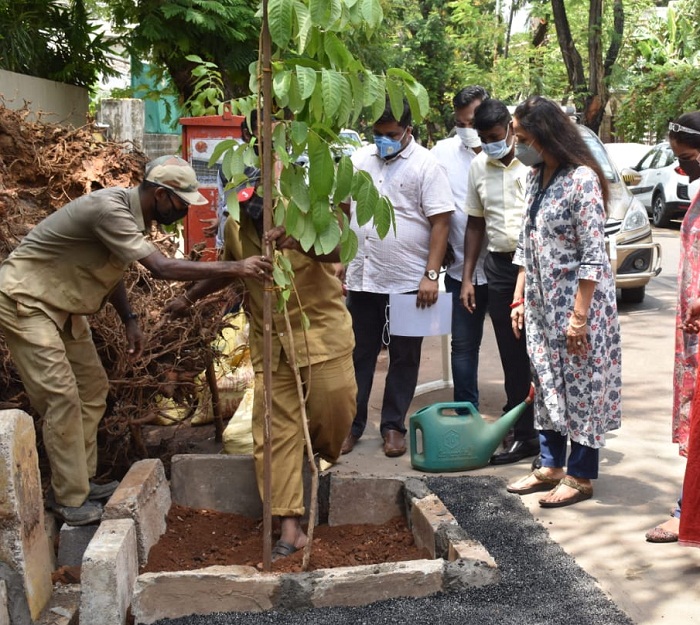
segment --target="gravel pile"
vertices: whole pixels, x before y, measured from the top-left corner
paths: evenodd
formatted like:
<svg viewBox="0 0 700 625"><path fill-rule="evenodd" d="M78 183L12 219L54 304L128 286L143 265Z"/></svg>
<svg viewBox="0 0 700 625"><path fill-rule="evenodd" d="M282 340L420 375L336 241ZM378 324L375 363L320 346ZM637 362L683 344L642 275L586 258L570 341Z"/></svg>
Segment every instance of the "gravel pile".
<svg viewBox="0 0 700 625"><path fill-rule="evenodd" d="M237 624L372 625L404 623L415 625L443 623L468 625L634 625L632 621L599 589L595 580L578 566L532 517L518 496L506 494L503 479L491 477L428 478L428 484L472 537L482 543L496 560L502 575L500 584L417 599L389 600L362 607L313 609L295 612L233 613L159 621L157 625L230 625Z"/></svg>

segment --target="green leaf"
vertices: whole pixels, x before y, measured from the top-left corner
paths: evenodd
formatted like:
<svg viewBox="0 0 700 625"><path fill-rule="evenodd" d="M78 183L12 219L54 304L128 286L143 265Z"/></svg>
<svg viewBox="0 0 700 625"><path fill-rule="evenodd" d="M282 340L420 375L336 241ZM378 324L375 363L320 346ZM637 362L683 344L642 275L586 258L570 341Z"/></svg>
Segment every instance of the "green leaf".
<svg viewBox="0 0 700 625"><path fill-rule="evenodd" d="M310 218L306 218L303 223L304 223L304 230L300 238L298 239L303 250L306 251L310 250L314 243L316 239L317 235L316 231Z"/></svg>
<svg viewBox="0 0 700 625"><path fill-rule="evenodd" d="M394 215L392 205L386 197L381 196L375 208L374 215L374 222L377 233L380 239L384 239L393 223L395 229Z"/></svg>
<svg viewBox="0 0 700 625"><path fill-rule="evenodd" d="M293 270L291 262L287 256L283 255L278 255L276 260L284 271L289 274L293 274Z"/></svg>
<svg viewBox="0 0 700 625"><path fill-rule="evenodd" d="M429 113L430 108L428 92L423 85L415 81L412 82L408 81L404 83L405 90L405 94L411 108L414 123L417 123Z"/></svg>
<svg viewBox="0 0 700 625"><path fill-rule="evenodd" d="M291 199L288 203L285 217L283 222L286 232L295 238L303 232L303 230L299 231L300 225L300 213L298 208L293 199Z"/></svg>
<svg viewBox="0 0 700 625"><path fill-rule="evenodd" d="M296 146L300 146L305 145L307 140L308 134L308 126L306 122L300 121L292 121L290 125L290 135L292 143Z"/></svg>
<svg viewBox="0 0 700 625"><path fill-rule="evenodd" d="M371 29L377 28L381 23L383 19L383 12L379 0L360 0L360 7L362 15Z"/></svg>
<svg viewBox="0 0 700 625"><path fill-rule="evenodd" d="M309 37L312 31L311 29L313 24L309 10L305 4L299 0L294 0L294 11L296 16L298 33L297 36L298 42L298 46L297 50L298 54L304 54L309 42Z"/></svg>
<svg viewBox="0 0 700 625"><path fill-rule="evenodd" d="M335 120L342 96L342 85L345 81L342 75L333 70L323 69L321 76L323 103L325 116Z"/></svg>
<svg viewBox="0 0 700 625"><path fill-rule="evenodd" d="M291 73L288 69L284 71L274 73L272 82L273 92L278 101L279 106L284 107L287 105L289 88L290 88L291 77Z"/></svg>
<svg viewBox="0 0 700 625"><path fill-rule="evenodd" d="M240 175L244 169L243 156L243 152L245 148L242 144L238 144L227 152L224 156L222 163L223 172L225 176L229 181L233 181L235 175Z"/></svg>
<svg viewBox="0 0 700 625"><path fill-rule="evenodd" d="M273 266L273 280L276 285L283 288L289 284L289 279L283 270L277 266Z"/></svg>
<svg viewBox="0 0 700 625"><path fill-rule="evenodd" d="M365 84L363 105L367 107L372 106L379 100L381 101L383 110L386 97L386 90L384 77L375 74L369 71L365 71ZM375 120L380 116L376 116Z"/></svg>
<svg viewBox="0 0 700 625"><path fill-rule="evenodd" d="M326 33L324 40L324 50L331 64L334 69L343 69L349 64L353 57L346 47L334 33Z"/></svg>
<svg viewBox="0 0 700 625"><path fill-rule="evenodd" d="M331 28L334 24L342 15L342 9L341 0L309 0L309 10L313 24L325 30Z"/></svg>
<svg viewBox="0 0 700 625"><path fill-rule="evenodd" d="M309 67L305 67L297 64L296 71L296 75L299 87L299 95L305 100L309 98L312 94L316 85L317 75L315 70Z"/></svg>
<svg viewBox="0 0 700 625"><path fill-rule="evenodd" d="M339 84L340 92L340 102L336 116L337 126L344 127L348 125L352 111L353 106L352 97L352 91L350 85L345 76L339 74L340 78Z"/></svg>
<svg viewBox="0 0 700 625"><path fill-rule="evenodd" d="M253 61L249 66L249 91L252 93L258 93L259 89L258 72L258 61Z"/></svg>
<svg viewBox="0 0 700 625"><path fill-rule="evenodd" d="M339 225L336 219L332 218L328 223L326 227L319 235L317 240L320 245L323 254L330 254L339 245L341 233Z"/></svg>
<svg viewBox="0 0 700 625"><path fill-rule="evenodd" d="M330 148L326 142L322 140L315 134L310 134L308 143L309 147L309 184L313 189L317 197L328 196L331 194L333 185L335 172L333 159Z"/></svg>
<svg viewBox="0 0 700 625"><path fill-rule="evenodd" d="M273 148L279 160L285 165L286 165L289 160L289 156L287 148L286 133L286 125L283 123L279 123L274 126L272 137Z"/></svg>
<svg viewBox="0 0 700 625"><path fill-rule="evenodd" d="M337 204L346 200L351 192L354 168L350 157L344 154L340 159L337 166L335 191L333 197L333 201Z"/></svg>
<svg viewBox="0 0 700 625"><path fill-rule="evenodd" d="M317 233L321 233L328 227L328 223L333 220L333 217L327 197L318 199L314 203L312 209L311 217L314 228Z"/></svg>
<svg viewBox="0 0 700 625"><path fill-rule="evenodd" d="M403 101L404 95L403 84L397 80L393 79L387 79L386 84L387 93L388 93L390 101L392 114L396 120L400 120L403 114L404 106Z"/></svg>
<svg viewBox="0 0 700 625"><path fill-rule="evenodd" d="M356 256L358 249L358 241L356 233L352 229L348 229L348 235L341 245L340 257L342 264L347 264Z"/></svg>
<svg viewBox="0 0 700 625"><path fill-rule="evenodd" d="M208 162L209 166L212 167L219 159L224 152L231 149L238 145L238 141L234 139L227 139L221 141L217 143Z"/></svg>
<svg viewBox="0 0 700 625"><path fill-rule="evenodd" d="M306 107L306 100L301 98L299 91L299 86L296 74L293 73L288 94L288 103L287 107L297 116Z"/></svg>
<svg viewBox="0 0 700 625"><path fill-rule="evenodd" d="M284 224L288 209L285 205L285 201L279 201L275 206L273 212L273 220L275 226L283 226Z"/></svg>
<svg viewBox="0 0 700 625"><path fill-rule="evenodd" d="M364 87L359 75L355 73L350 73L349 78L352 94L351 99L353 107L351 119L351 124L354 124L362 113L364 102Z"/></svg>
<svg viewBox="0 0 700 625"><path fill-rule="evenodd" d="M355 213L358 225L362 226L369 222L374 216L375 208L379 198L379 194L369 174L365 171L360 171L354 174L352 195L356 203L356 209Z"/></svg>
<svg viewBox="0 0 700 625"><path fill-rule="evenodd" d="M275 45L282 49L287 48L292 35L292 23L293 5L292 0L269 0L268 7L268 23L271 38Z"/></svg>
<svg viewBox="0 0 700 625"><path fill-rule="evenodd" d="M240 205L238 199L237 193L235 191L231 191L226 197L226 204L228 212L230 217L237 221L241 220L240 219Z"/></svg>

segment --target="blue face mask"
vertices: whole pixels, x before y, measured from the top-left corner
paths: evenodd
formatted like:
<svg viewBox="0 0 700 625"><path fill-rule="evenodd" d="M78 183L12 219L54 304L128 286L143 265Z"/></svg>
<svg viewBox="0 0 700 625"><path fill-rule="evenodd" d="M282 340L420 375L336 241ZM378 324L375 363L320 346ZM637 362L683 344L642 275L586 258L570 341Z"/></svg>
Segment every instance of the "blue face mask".
<svg viewBox="0 0 700 625"><path fill-rule="evenodd" d="M403 138L405 137L407 129L406 128L400 139L396 140L380 135L374 135L374 141L380 157L385 159L395 155L403 149L402 144Z"/></svg>
<svg viewBox="0 0 700 625"><path fill-rule="evenodd" d="M499 141L487 143L482 143L482 149L488 157L494 160L499 160L504 157L510 152L512 145L508 145L508 141L509 128L508 128L504 139Z"/></svg>

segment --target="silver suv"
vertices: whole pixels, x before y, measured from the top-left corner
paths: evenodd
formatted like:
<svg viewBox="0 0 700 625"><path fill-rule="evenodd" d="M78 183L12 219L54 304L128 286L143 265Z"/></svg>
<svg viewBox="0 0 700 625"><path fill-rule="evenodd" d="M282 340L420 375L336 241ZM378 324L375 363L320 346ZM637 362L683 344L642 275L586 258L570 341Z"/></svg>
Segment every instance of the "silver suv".
<svg viewBox="0 0 700 625"><path fill-rule="evenodd" d="M588 146L601 167L610 185L610 198L608 206L608 217L605 228L607 247L612 266L616 274L616 286L621 289L621 301L629 303L640 303L644 300L646 283L661 272L661 246L653 241L651 227L645 207L634 197L621 177L599 138L587 127L579 125L579 129Z"/></svg>

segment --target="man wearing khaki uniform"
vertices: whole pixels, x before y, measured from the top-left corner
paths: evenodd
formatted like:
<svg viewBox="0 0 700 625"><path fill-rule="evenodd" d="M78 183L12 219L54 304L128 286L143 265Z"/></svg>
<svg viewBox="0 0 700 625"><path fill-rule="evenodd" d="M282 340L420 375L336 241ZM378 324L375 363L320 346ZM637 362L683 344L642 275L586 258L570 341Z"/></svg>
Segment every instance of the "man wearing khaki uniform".
<svg viewBox="0 0 700 625"><path fill-rule="evenodd" d="M97 469L97 429L106 407L108 381L96 351L85 315L93 314L110 301L124 323L129 353L137 356L142 350L142 337L136 315L131 312L122 277L131 262L138 261L157 278L172 280L192 280L206 275L263 277L272 268L266 259L249 259L242 263L196 263L164 257L145 236L152 221L169 224L186 216L189 206L208 202L197 190L196 174L184 160L166 155L148 165L145 181L138 188L106 188L72 201L37 225L0 266L0 327L31 402L43 420L43 438L52 473L53 509L67 524L82 525L99 521L102 512L98 500L110 496L117 484L100 485L91 481Z"/></svg>

